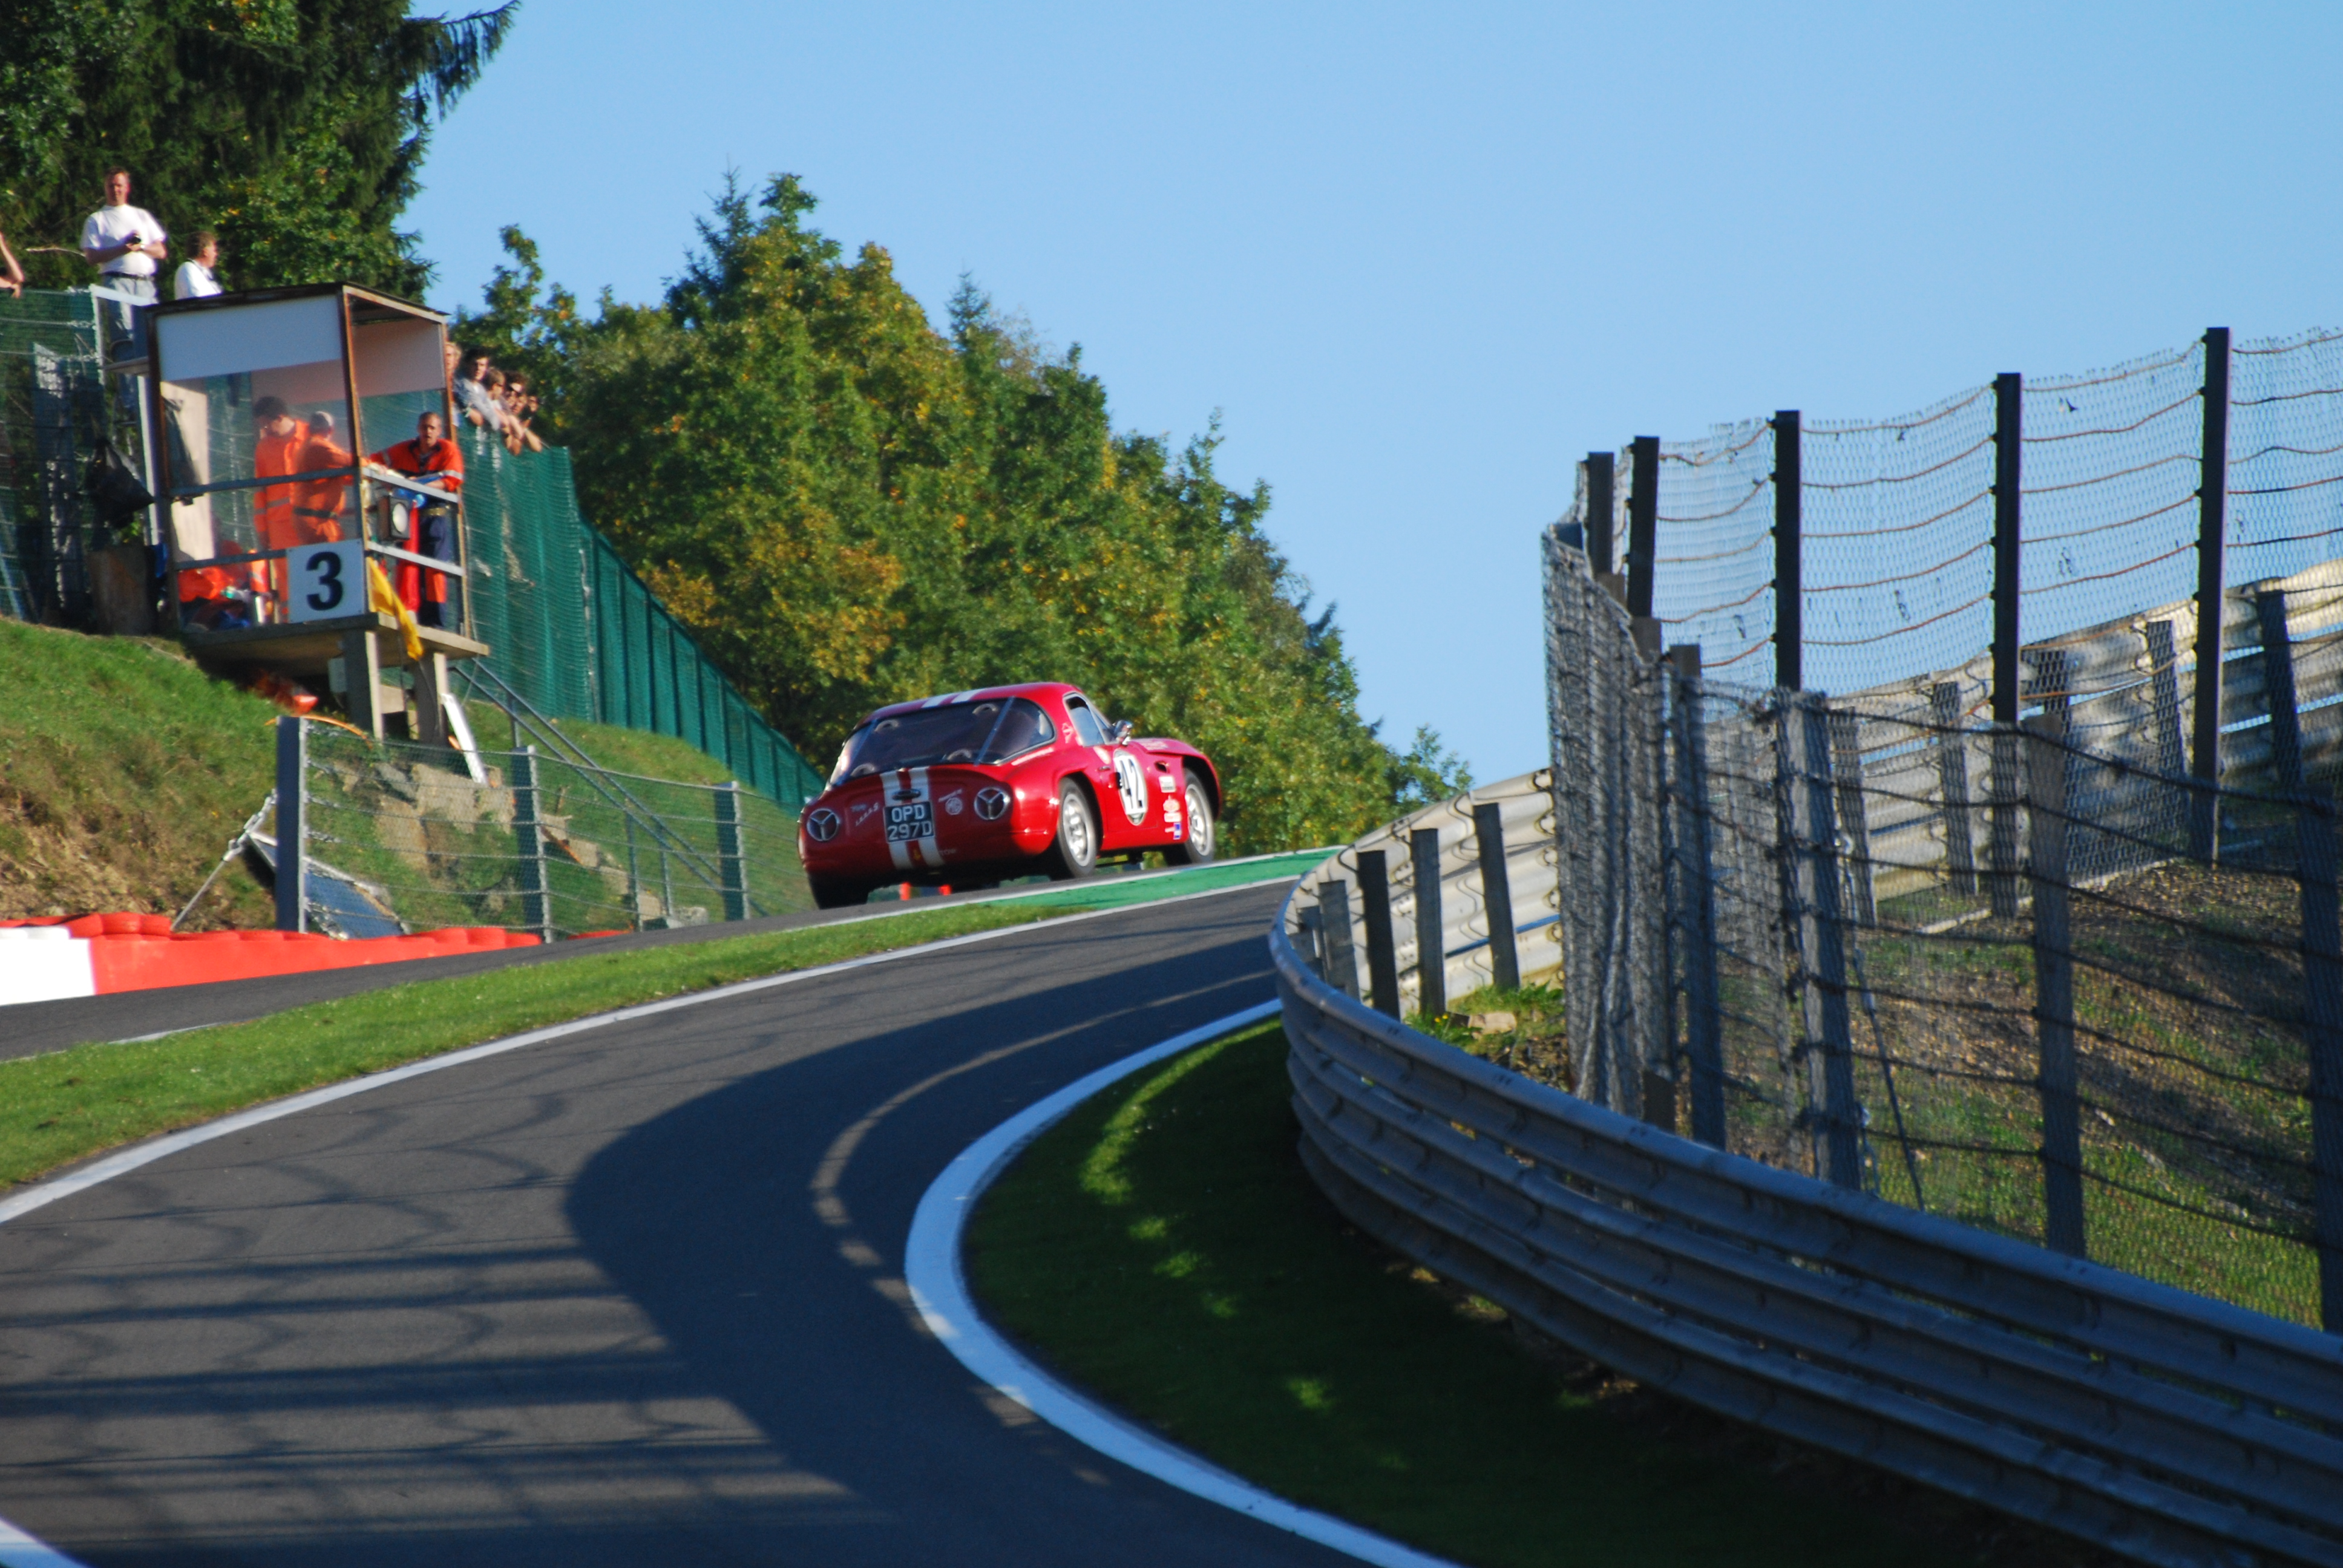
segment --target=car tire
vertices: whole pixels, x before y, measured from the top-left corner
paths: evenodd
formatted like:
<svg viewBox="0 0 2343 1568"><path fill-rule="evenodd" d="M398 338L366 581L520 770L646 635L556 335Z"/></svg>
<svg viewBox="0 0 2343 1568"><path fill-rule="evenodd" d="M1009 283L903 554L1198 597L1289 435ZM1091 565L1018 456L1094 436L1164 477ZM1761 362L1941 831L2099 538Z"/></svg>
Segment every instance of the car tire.
<svg viewBox="0 0 2343 1568"><path fill-rule="evenodd" d="M808 879L817 908L826 910L856 906L867 902L873 884L850 879L809 875Z"/></svg>
<svg viewBox="0 0 2343 1568"><path fill-rule="evenodd" d="M1212 861L1217 850L1217 823L1212 810L1210 792L1202 776L1192 769L1183 769L1186 829L1182 841L1165 849L1166 862L1177 865L1200 865Z"/></svg>
<svg viewBox="0 0 2343 1568"><path fill-rule="evenodd" d="M1100 835L1096 814L1081 785L1070 779L1061 782L1059 799L1059 826L1057 835L1043 858L1051 880L1071 880L1089 877L1098 864Z"/></svg>

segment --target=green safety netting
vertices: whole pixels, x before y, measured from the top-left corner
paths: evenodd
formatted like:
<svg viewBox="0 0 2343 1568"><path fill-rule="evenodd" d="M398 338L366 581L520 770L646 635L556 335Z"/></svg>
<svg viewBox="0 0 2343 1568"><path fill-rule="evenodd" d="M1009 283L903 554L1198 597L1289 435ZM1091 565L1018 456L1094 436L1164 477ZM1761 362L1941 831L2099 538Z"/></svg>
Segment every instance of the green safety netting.
<svg viewBox="0 0 2343 1568"><path fill-rule="evenodd" d="M468 427L461 437L467 464L466 508L475 574L473 612L476 634L493 649L491 662L503 679L541 712L678 737L727 763L744 784L794 809L820 789L821 778L706 657L690 635L578 512L568 452L556 448L516 456Z"/></svg>

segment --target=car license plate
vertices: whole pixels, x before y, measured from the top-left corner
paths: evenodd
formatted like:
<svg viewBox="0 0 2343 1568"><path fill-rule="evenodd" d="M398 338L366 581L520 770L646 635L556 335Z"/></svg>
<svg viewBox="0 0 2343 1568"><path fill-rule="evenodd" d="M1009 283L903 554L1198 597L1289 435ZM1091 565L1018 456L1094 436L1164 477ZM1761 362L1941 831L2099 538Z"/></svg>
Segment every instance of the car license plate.
<svg viewBox="0 0 2343 1568"><path fill-rule="evenodd" d="M890 842L925 838L933 836L933 819L931 803L922 800L910 803L890 803L887 809L886 838Z"/></svg>

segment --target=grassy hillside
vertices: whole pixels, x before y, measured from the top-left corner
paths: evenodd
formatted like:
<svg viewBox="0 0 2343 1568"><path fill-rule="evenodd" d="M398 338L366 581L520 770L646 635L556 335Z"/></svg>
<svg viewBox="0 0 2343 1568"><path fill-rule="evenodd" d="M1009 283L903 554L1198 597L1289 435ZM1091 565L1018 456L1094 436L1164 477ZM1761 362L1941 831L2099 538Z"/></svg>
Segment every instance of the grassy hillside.
<svg viewBox="0 0 2343 1568"><path fill-rule="evenodd" d="M273 786L272 705L204 674L170 643L156 639L99 638L0 618L0 918L113 910L176 913ZM271 910L266 893L239 868L232 868L189 924L196 929L268 924Z"/></svg>
<svg viewBox="0 0 2343 1568"><path fill-rule="evenodd" d="M175 914L211 871L226 845L273 788L275 707L202 671L167 639L99 638L0 618L0 918L117 910ZM605 767L656 777L714 784L728 777L723 765L679 739L588 724L565 723L562 730ZM274 916L268 896L239 865L230 866L188 923L189 930L266 926ZM502 712L478 703L470 707L477 739L485 748L502 749L510 738Z"/></svg>

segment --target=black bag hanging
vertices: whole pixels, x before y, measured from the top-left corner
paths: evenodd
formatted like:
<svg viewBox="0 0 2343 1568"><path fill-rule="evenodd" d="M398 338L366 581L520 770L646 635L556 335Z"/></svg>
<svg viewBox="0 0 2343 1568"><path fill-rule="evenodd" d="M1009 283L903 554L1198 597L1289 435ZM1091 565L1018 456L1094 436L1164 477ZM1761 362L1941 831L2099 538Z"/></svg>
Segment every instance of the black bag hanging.
<svg viewBox="0 0 2343 1568"><path fill-rule="evenodd" d="M154 498L131 464L106 438L101 437L85 475L85 490L93 500L101 526L109 530L122 530L128 522L154 504Z"/></svg>

